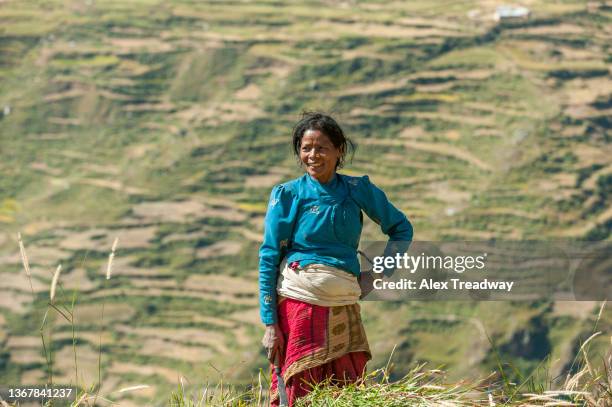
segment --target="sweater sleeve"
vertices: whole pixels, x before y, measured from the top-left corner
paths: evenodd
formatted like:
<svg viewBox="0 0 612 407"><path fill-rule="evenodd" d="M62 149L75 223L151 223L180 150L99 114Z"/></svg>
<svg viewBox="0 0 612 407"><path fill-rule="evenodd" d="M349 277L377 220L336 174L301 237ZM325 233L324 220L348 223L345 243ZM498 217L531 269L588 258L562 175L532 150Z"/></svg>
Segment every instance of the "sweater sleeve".
<svg viewBox="0 0 612 407"><path fill-rule="evenodd" d="M388 199L384 192L370 181L367 175L361 178L365 198L363 204L363 208L367 215L371 219L380 226L382 232L389 236L389 240L382 255L386 256L395 256L396 253L405 253L408 249L413 238L413 229L412 225L403 212L397 209ZM394 270L386 269L383 273L388 277L393 274Z"/></svg>
<svg viewBox="0 0 612 407"><path fill-rule="evenodd" d="M297 201L290 190L285 185L279 185L274 187L271 193L265 220L264 239L259 251L259 297L261 321L265 324L273 324L277 322L277 315L276 311L277 299L276 289L279 266L288 249L291 239L297 213Z"/></svg>
<svg viewBox="0 0 612 407"><path fill-rule="evenodd" d="M413 228L407 217L390 202L383 191L371 182L368 176L363 176L362 180L364 187L365 196L363 208L367 215L375 222L380 225L382 232L388 235L391 241L411 241L413 236Z"/></svg>

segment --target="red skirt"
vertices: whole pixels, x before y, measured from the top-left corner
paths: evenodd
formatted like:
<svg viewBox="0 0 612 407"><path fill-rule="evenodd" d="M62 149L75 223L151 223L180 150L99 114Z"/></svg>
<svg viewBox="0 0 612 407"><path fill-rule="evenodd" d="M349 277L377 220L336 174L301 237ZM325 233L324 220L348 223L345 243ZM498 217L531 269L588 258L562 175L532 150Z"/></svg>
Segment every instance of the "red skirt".
<svg viewBox="0 0 612 407"><path fill-rule="evenodd" d="M371 355L360 315L360 308L358 304L334 307L319 306L288 298L282 298L278 306L279 325L285 339L285 350L280 356L281 373L285 382L289 403L291 407L296 399L307 394L314 384L329 380L333 384L342 385L358 381L363 375L367 361L371 359ZM271 393L271 405L277 406L279 402L276 376L272 365Z"/></svg>

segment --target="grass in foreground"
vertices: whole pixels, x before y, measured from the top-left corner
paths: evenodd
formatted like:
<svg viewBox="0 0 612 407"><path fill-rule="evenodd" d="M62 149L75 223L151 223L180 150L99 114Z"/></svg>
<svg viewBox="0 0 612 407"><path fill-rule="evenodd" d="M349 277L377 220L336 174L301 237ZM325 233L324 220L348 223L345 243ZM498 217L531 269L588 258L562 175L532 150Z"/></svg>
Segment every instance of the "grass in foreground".
<svg viewBox="0 0 612 407"><path fill-rule="evenodd" d="M569 374L560 388L551 391L542 386L540 391L533 391L533 386L527 384L529 376L523 384L506 383L502 380L498 382L492 382L491 377L475 382L446 383L444 371L438 370L426 370L422 364L416 367L403 378L394 382L389 381L389 366L370 373L359 383L341 387L327 383L318 384L306 397L299 400L296 406L355 407L383 406L396 407L411 406L434 407L447 406L451 407L472 406L577 406L600 407L612 406L612 353L606 356L601 370L595 369L588 357L587 350L588 343L596 334L585 341L575 362L581 368L574 374ZM268 406L267 391L262 385L261 375L259 383L242 393L219 385L214 389L206 387L199 391L198 396L189 395L184 387L180 383L177 391L172 393L167 406L176 407L232 406Z"/></svg>

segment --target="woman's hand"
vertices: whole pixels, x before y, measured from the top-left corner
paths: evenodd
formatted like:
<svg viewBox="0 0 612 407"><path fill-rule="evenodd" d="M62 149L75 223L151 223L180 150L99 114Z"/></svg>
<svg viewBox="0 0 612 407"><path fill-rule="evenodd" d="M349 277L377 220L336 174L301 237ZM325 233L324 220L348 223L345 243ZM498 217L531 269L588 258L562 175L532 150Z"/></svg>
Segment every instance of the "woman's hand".
<svg viewBox="0 0 612 407"><path fill-rule="evenodd" d="M373 272L362 272L359 277L359 286L360 284L361 292L360 299L362 299L373 290L373 286L374 276Z"/></svg>
<svg viewBox="0 0 612 407"><path fill-rule="evenodd" d="M262 340L262 344L267 352L267 357L270 362L274 364L277 353L282 354L285 345L283 335L278 324L271 325L267 325L264 336Z"/></svg>

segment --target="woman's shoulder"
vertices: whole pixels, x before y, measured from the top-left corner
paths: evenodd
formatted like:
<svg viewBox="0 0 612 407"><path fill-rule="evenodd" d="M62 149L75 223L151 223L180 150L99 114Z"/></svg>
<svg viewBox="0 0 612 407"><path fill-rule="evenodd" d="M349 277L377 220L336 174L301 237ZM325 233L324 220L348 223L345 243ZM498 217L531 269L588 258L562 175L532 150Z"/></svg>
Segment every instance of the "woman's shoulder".
<svg viewBox="0 0 612 407"><path fill-rule="evenodd" d="M339 174L338 174L344 181L348 185L354 188L360 188L369 187L371 184L371 182L368 175L361 175L357 176L353 175Z"/></svg>
<svg viewBox="0 0 612 407"><path fill-rule="evenodd" d="M272 189L272 195L280 195L286 198L290 198L299 195L300 188L303 181L303 176L275 185Z"/></svg>

